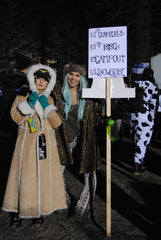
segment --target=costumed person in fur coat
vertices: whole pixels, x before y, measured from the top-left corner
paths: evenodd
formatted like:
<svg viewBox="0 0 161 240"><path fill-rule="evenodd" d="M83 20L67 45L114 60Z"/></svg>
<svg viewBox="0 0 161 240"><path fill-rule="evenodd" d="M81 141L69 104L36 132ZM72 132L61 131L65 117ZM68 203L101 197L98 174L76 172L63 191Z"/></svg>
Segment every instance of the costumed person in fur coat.
<svg viewBox="0 0 161 240"><path fill-rule="evenodd" d="M23 218L31 218L34 224L42 224L44 221L44 217L59 209L64 209L67 207L66 202L65 189L63 179L55 134L55 129L59 127L62 123L62 122L56 111L57 109L54 104L53 99L50 94L53 89L56 82L56 72L51 68L41 64L36 64L29 69L27 77L28 79L30 92L27 92L26 96L17 96L11 108L11 117L18 125L18 134L11 165L5 194L2 208L4 211L11 212L11 225L18 227L20 226Z"/></svg>
<svg viewBox="0 0 161 240"><path fill-rule="evenodd" d="M58 148L62 166L62 171L64 175L65 166L72 165L71 168L78 173L84 174L84 185L82 191L80 191L80 198L77 203L74 213L73 217L77 217L75 218L81 220L87 219L91 215L93 207L93 203L95 195L96 187L96 171L100 166L100 162L97 161L96 133L95 128L98 122L99 117L99 104L95 101L82 99L82 88L87 88L86 71L83 65L75 64L67 64L64 68L64 80L63 87L57 88L54 89L54 95L55 101L63 123L56 131L56 135L58 144Z"/></svg>

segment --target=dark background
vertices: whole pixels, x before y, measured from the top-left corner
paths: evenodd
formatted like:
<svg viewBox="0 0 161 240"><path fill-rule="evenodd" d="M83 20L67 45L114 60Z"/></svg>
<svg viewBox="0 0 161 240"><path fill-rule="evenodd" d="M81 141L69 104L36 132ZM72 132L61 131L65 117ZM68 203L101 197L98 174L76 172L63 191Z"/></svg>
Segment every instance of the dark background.
<svg viewBox="0 0 161 240"><path fill-rule="evenodd" d="M86 64L87 66L88 52L88 29L94 27L127 26L128 36L128 75L131 71L132 64L139 62L150 62L150 57L161 52L161 32L160 28L161 18L161 4L159 0L108 0L67 1L61 0L47 0L43 1L35 0L0 0L0 67L1 76L5 76L14 70L14 57L16 53L24 54L42 63L51 64L60 71L65 63L73 61Z"/></svg>
<svg viewBox="0 0 161 240"><path fill-rule="evenodd" d="M130 75L133 64L139 62L150 62L151 57L161 52L161 4L159 0L93 0L83 1L47 0L43 1L37 0L0 0L0 86L15 69L15 54L20 53L26 55L41 63L53 65L59 72L66 63L71 61L82 63L87 65L88 53L88 29L98 27L123 26L127 26L128 54L128 74ZM161 223L160 171L161 167L160 159L161 155L160 144L160 130L156 127L153 141L149 147L146 158L146 163L147 169L146 173L137 178L131 174L133 167L133 146L128 138L124 140L112 144L112 225L112 240L123 239L156 240L161 233L160 229ZM51 215L44 226L36 229L31 227L30 221L25 221L21 229L13 230L10 226L10 216L4 212L0 211L0 230L1 234L0 239L9 239L13 240L26 239L57 239L71 240L76 239L101 239L105 239L105 233L102 237L102 230L93 224L78 224L63 215ZM0 181L0 204L2 204L13 150L14 146L12 136L9 131L7 123L7 129L1 123L0 128L1 160ZM105 191L106 179L106 173L105 158L101 170L98 176L98 185L95 204L96 213L95 214L96 221L104 231L106 230L106 195ZM76 200L79 195L79 190L82 184L79 178L71 173L67 172L67 182L72 199ZM158 121L160 124L160 115Z"/></svg>

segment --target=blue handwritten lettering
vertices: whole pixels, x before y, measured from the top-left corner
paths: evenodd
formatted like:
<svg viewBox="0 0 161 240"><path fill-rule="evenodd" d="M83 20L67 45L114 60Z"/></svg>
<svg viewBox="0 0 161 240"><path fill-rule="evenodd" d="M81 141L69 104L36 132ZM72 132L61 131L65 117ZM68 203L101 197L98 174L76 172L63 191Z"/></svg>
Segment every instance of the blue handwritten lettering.
<svg viewBox="0 0 161 240"><path fill-rule="evenodd" d="M97 31L97 34L100 39L101 38L109 38L107 37L111 38L116 37L121 37L125 35L126 34L122 31L124 30L111 31L105 32L101 32L99 28Z"/></svg>
<svg viewBox="0 0 161 240"><path fill-rule="evenodd" d="M110 62L116 63L120 62L124 63L125 59L126 56L122 54L123 55L96 55L95 57L91 58L92 62L94 62L94 58L96 63L96 64L105 63L112 63Z"/></svg>
<svg viewBox="0 0 161 240"><path fill-rule="evenodd" d="M120 48L120 44L119 46L116 42L112 43L109 43L103 44L103 49L104 51L109 50L107 51L114 50L118 50Z"/></svg>
<svg viewBox="0 0 161 240"><path fill-rule="evenodd" d="M97 68L96 71L96 75L99 77L125 77L124 70L126 69L122 68L114 68L116 69L112 68L108 69L103 68L101 69L102 68Z"/></svg>

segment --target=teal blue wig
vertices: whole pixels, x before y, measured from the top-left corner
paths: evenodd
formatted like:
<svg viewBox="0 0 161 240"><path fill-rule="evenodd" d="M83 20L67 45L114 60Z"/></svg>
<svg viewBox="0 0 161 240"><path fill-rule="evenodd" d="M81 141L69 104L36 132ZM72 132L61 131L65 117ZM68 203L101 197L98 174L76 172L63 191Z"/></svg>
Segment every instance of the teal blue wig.
<svg viewBox="0 0 161 240"><path fill-rule="evenodd" d="M66 119L68 119L68 114L72 106L72 93L70 87L68 83L68 74L66 74L64 78L64 81L62 90L62 94L65 101L65 106L64 110ZM83 119L83 115L85 106L86 100L81 98L82 94L82 88L86 88L87 86L87 81L85 77L81 75L80 76L80 81L78 93L78 114L77 119L78 121Z"/></svg>

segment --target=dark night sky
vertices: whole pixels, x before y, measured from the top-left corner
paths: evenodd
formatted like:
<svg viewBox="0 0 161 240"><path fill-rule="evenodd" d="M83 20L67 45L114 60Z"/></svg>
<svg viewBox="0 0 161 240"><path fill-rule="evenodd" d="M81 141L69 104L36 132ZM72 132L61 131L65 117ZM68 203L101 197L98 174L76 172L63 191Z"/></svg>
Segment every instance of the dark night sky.
<svg viewBox="0 0 161 240"><path fill-rule="evenodd" d="M60 58L60 54L64 58L69 58L73 59L77 56L79 61L86 61L87 56L88 34L88 28L93 27L99 27L106 26L107 22L106 20L110 1L106 0L101 1L92 0L94 1L89 0L85 2L78 1L50 0L41 1L35 0L30 0L26 1L22 0L1 0L0 17L0 32L1 36L0 43L4 48L3 53L1 56L11 49L17 49L27 55L27 51L33 53L37 51L46 58L47 57L53 57ZM48 54L50 48L50 56Z"/></svg>
<svg viewBox="0 0 161 240"><path fill-rule="evenodd" d="M12 49L17 49L26 54L28 52L37 53L38 51L46 57L50 57L65 58L65 62L70 54L71 59L77 55L80 61L85 61L87 57L88 33L88 29L92 27L124 26L128 26L128 47L130 47L130 56L134 57L136 51L132 51L132 47L135 48L136 36L136 19L137 1L129 0L88 0L85 2L80 1L48 0L43 1L35 0L0 0L1 4L0 13L0 41L2 54L0 56L0 61L6 58L6 54ZM161 40L160 21L161 7L158 0L152 1L152 30L153 44L155 47L157 53L161 48Z"/></svg>

